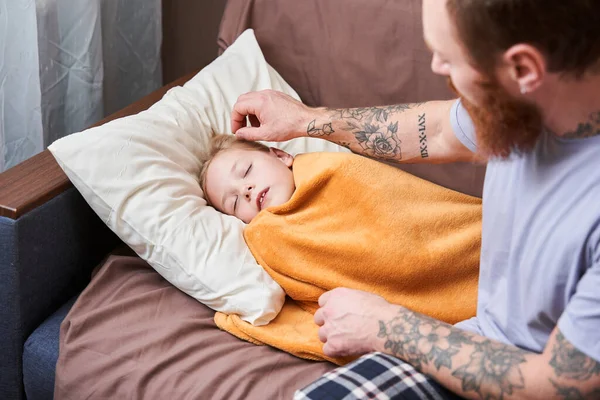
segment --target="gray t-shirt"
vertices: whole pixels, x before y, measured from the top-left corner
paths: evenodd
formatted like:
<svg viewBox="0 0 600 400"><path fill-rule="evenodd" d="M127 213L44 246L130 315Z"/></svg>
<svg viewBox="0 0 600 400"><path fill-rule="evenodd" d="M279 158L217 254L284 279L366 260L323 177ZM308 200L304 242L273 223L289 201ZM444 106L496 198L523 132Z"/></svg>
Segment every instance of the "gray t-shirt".
<svg viewBox="0 0 600 400"><path fill-rule="evenodd" d="M542 352L552 331L557 324L566 339L581 351L600 362L600 136L578 139L564 139L544 133L532 153L521 156L512 156L506 161L496 160L488 162L483 193L483 224L477 317L456 324L461 328L535 352ZM475 132L470 117L458 100L451 111L451 121L456 137L472 151L476 150Z"/></svg>

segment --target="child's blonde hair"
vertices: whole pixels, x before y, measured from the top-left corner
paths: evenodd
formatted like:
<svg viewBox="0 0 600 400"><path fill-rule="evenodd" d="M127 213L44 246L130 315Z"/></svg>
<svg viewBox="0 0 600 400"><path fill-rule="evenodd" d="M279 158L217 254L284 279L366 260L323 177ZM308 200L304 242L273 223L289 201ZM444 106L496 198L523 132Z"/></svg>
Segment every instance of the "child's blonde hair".
<svg viewBox="0 0 600 400"><path fill-rule="evenodd" d="M199 178L201 188L204 193L205 200L210 204L206 194L206 176L208 168L210 164L217 154L230 149L235 148L268 152L270 151L268 147L258 142L255 142L238 139L233 134L217 134L211 138L208 149L201 157L201 168Z"/></svg>

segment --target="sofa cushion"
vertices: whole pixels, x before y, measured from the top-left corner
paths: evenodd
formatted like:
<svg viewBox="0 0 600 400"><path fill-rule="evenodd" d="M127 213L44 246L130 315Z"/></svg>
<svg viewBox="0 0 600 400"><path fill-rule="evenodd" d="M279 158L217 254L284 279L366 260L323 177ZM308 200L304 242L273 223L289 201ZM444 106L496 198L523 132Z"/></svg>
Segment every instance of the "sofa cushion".
<svg viewBox="0 0 600 400"><path fill-rule="evenodd" d="M75 302L76 296L62 306L54 313L50 316L31 334L24 345L23 354L23 378L27 400L49 399L53 399L55 376L55 369L59 354L59 341L60 325Z"/></svg>

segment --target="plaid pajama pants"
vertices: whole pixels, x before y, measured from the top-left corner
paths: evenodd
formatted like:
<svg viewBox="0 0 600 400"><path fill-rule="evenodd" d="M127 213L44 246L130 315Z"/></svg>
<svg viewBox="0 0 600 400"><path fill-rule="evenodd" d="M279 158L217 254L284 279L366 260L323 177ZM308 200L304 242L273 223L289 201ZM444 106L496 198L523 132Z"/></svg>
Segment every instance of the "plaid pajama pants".
<svg viewBox="0 0 600 400"><path fill-rule="evenodd" d="M309 385L295 393L294 400L345 400L362 399L395 400L418 400L422 399L439 400L459 399L456 395L445 389L431 378L419 372L410 365L396 358L382 353L377 352L368 354L347 365L331 371Z"/></svg>

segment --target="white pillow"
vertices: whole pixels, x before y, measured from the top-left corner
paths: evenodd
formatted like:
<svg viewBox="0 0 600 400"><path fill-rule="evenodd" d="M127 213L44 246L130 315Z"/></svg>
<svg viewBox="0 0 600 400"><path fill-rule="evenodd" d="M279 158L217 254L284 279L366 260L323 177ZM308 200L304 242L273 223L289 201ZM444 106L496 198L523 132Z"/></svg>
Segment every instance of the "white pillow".
<svg viewBox="0 0 600 400"><path fill-rule="evenodd" d="M247 30L220 56L182 87L175 87L149 109L136 115L115 120L101 126L67 136L53 143L49 149L69 178L95 212L118 236L167 280L184 292L217 311L234 314L255 325L266 324L275 317L282 307L285 295L277 283L258 265L244 242L242 234L244 224L236 218L224 215L207 206L198 183L199 157L213 133L231 133L230 113L239 95L249 91L267 89L280 90L298 99L298 95L265 60L252 30ZM324 140L303 138L276 145L292 154L315 151L347 151L341 147Z"/></svg>

